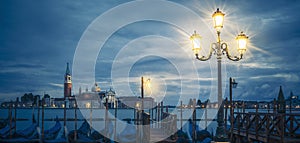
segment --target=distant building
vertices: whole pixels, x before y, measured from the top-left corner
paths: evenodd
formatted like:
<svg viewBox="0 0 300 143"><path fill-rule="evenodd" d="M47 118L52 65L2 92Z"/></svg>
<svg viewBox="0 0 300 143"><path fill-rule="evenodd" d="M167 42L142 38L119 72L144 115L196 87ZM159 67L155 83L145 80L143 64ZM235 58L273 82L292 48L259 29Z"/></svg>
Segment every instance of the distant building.
<svg viewBox="0 0 300 143"><path fill-rule="evenodd" d="M75 95L76 97L77 104L78 108L100 108L104 106L101 104L101 100L99 96L99 93L97 92L85 92L79 95Z"/></svg>
<svg viewBox="0 0 300 143"><path fill-rule="evenodd" d="M118 99L116 97L116 92L112 90L112 88L109 89L109 90L105 92L105 95L103 99L102 100L105 105L107 104L109 105L107 105L108 107L109 108L118 108ZM107 100L107 103L106 102Z"/></svg>
<svg viewBox="0 0 300 143"><path fill-rule="evenodd" d="M44 101L42 101L44 105L42 106L49 107L51 106L50 101L50 95L46 94L45 94L42 100Z"/></svg>
<svg viewBox="0 0 300 143"><path fill-rule="evenodd" d="M67 97L71 97L72 89L72 84L71 73L69 67L69 63L67 63L66 74L65 72L64 81L64 95L65 99Z"/></svg>
<svg viewBox="0 0 300 143"><path fill-rule="evenodd" d="M293 92L290 92L290 95L288 99L286 99L286 107L289 108L300 108L300 102L299 97L293 94Z"/></svg>

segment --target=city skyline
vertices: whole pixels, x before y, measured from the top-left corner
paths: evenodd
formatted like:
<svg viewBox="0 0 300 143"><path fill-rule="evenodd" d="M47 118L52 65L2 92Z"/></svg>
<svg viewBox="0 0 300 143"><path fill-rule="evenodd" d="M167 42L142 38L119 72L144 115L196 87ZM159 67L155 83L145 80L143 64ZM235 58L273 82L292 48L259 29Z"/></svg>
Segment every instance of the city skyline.
<svg viewBox="0 0 300 143"><path fill-rule="evenodd" d="M23 1L8 0L0 2L0 32L0 46L1 50L0 57L0 101L7 101L23 95L30 92L41 95L45 92L55 97L63 97L63 88L65 68L67 61L73 69L73 61L77 45L81 37L90 24L99 16L111 9L126 2L93 1L89 3L79 1L59 1L45 0L32 3ZM279 88L281 84L286 98L292 90L295 95L300 95L299 83L300 79L300 64L298 51L299 47L300 30L297 26L300 22L300 15L294 12L300 7L298 0L288 2L277 0L267 4L258 0L250 1L236 1L232 2L222 1L205 1L170 1L189 8L203 18L211 34L200 31L202 26L190 20L191 29L196 30L203 38L204 45L203 49L208 49L209 43L215 42L215 38L210 38L214 33L212 23L211 14L219 7L221 11L225 13L225 21L221 37L234 48L233 40L240 31L244 31L250 38L250 44L242 61L234 62L223 60L223 95L228 98L228 77L234 77L238 83L238 87L233 90L233 99L252 100L271 100L277 97ZM95 67L95 80L103 90L120 84L129 83L132 93L126 93L119 91L119 95L127 94L136 96L140 95L139 86L139 76L149 76L157 85L155 94L160 95L159 99L164 98L169 104L178 102L178 96L189 97L189 92L178 95L184 87L188 90L193 89L200 85L200 99L204 100L216 94L216 61L214 56L210 62L200 62L195 60L189 43L189 37L193 32L183 33L174 26L162 22L151 20L145 20L120 27L105 43L99 54ZM177 40L179 44L175 46L184 48L187 53L180 54L181 50L167 51L169 55L178 65L174 65L170 60L156 55L145 56L133 64L128 75L130 79L117 77L117 83L112 84L112 72L114 62L122 63L118 70L122 70L130 65L126 64L130 59L125 58L143 53L157 51L157 46L166 47L174 46L173 43L163 41L165 37ZM198 74L198 79L194 79L189 74L191 67L185 63L188 59L193 62ZM129 55L118 55L119 52L131 46L142 48L125 52ZM178 66L186 71L185 76L179 78ZM174 15L171 19L179 20L184 19L185 15ZM141 37L146 37L138 43L129 43ZM147 37L150 35L158 35L159 37ZM125 17L112 17L121 20ZM73 93L79 92L75 87ZM153 40L160 43L153 44Z"/></svg>

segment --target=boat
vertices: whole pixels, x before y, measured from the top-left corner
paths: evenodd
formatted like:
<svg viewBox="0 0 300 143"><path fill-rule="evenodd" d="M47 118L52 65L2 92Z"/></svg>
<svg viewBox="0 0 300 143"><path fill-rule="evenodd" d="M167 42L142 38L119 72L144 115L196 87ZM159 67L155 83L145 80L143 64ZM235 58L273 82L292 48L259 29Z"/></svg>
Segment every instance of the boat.
<svg viewBox="0 0 300 143"><path fill-rule="evenodd" d="M119 140L117 140L118 142L127 143L135 143L136 141L136 136L137 132L136 131L136 127L133 125L132 125L131 121L128 120L127 123L127 125L123 131L119 134L118 134L117 138Z"/></svg>
<svg viewBox="0 0 300 143"><path fill-rule="evenodd" d="M56 138L58 134L62 127L62 126L57 118L56 119L56 123L53 127L49 129L44 131L44 138L42 139L47 140L52 140Z"/></svg>
<svg viewBox="0 0 300 143"><path fill-rule="evenodd" d="M192 141L194 139L198 142L201 143L206 143L212 141L211 136L209 132L205 130L202 130L198 125L194 125L191 119L189 119L188 122L183 128L185 132L186 136L189 141ZM193 125L195 128L196 135L194 138L193 136Z"/></svg>
<svg viewBox="0 0 300 143"><path fill-rule="evenodd" d="M183 128L188 137L189 140L192 140L193 138L193 127L194 125L191 119L189 119L187 124L185 124ZM196 124L195 127L195 131L197 131L195 132L200 131L200 127Z"/></svg>
<svg viewBox="0 0 300 143"><path fill-rule="evenodd" d="M14 143L17 142L41 142L41 133L40 129L37 124L38 123L33 123L33 124L26 128L22 130L16 132L11 139L5 138L1 139L0 142ZM49 129L44 131L44 135L43 142L49 140L47 141L54 140L55 140L58 134L61 129L61 125L57 118L56 120L56 124L53 127Z"/></svg>
<svg viewBox="0 0 300 143"><path fill-rule="evenodd" d="M16 124L14 120L13 118L13 120L10 125L10 123L7 123L5 127L0 129L0 138L3 139L7 138L11 135L9 134L13 135L13 132L16 126Z"/></svg>
<svg viewBox="0 0 300 143"><path fill-rule="evenodd" d="M189 142L188 137L188 135L184 132L182 130L178 130L177 133L177 141L175 142L182 143L188 143Z"/></svg>
<svg viewBox="0 0 300 143"><path fill-rule="evenodd" d="M36 130L38 126L37 123L32 123L31 125L26 128L22 130L16 131L16 132L13 136L13 138L26 138L31 137L35 132L36 134Z"/></svg>
<svg viewBox="0 0 300 143"><path fill-rule="evenodd" d="M26 128L22 130L17 130L13 136L13 138L28 138L32 136L36 133L37 133L37 129L38 125L34 117L34 115L33 113L32 124Z"/></svg>
<svg viewBox="0 0 300 143"><path fill-rule="evenodd" d="M80 128L76 130L76 142L93 142L93 140L90 136L91 130L91 128L89 124L85 119L84 121L80 127ZM68 137L69 141L71 142L75 142L75 130L73 130L69 132Z"/></svg>
<svg viewBox="0 0 300 143"><path fill-rule="evenodd" d="M212 141L210 133L206 130L199 130L201 131L197 131L196 134L197 135L196 139L197 143L199 142L200 143L210 143Z"/></svg>
<svg viewBox="0 0 300 143"><path fill-rule="evenodd" d="M113 141L113 133L114 129L113 131L114 127L113 123L110 119L107 123L107 128L102 129L100 132L100 133L96 131L95 130L92 134L92 136L96 141L101 142L108 142Z"/></svg>
<svg viewBox="0 0 300 143"><path fill-rule="evenodd" d="M42 138L42 133L40 127L37 127L37 132L35 134L28 138L29 140L33 140L37 139L45 141L50 140L55 140L57 137L62 127L62 126L59 121L57 117L56 118L56 122L54 126L47 130L44 130L44 134Z"/></svg>

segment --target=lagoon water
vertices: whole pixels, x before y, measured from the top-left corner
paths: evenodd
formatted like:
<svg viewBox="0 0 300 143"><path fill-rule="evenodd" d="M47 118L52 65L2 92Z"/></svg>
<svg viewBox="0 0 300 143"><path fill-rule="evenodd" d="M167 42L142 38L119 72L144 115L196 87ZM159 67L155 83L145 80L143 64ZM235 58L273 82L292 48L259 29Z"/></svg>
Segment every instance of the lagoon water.
<svg viewBox="0 0 300 143"><path fill-rule="evenodd" d="M85 119L87 120L93 128L93 129L98 131L104 129L105 109L90 109L84 108L86 109L77 109L77 127L78 129ZM17 108L16 111L17 122L16 127L18 131L24 129L30 125L32 121L33 115L37 121L38 119L38 108ZM203 121L197 121L198 126L203 129L207 128L209 132L215 131L217 125L217 121L210 121L204 122L206 110L207 112L207 119L212 119L216 118L217 113L217 109L196 109L196 115L197 119L202 119ZM60 108L44 108L44 128L48 129L54 125L56 117L58 117L62 126L64 123L64 109ZM128 119L135 119L136 110L132 109L109 109L108 115L110 119L115 119L115 111L117 112L116 116L119 121L126 123L126 122L121 120ZM67 131L74 130L75 126L75 109L71 108L66 110L66 114L67 122L66 120ZM180 129L181 127L181 108L169 108L169 113L176 114L177 116L177 128ZM183 109L182 112L183 125L188 119L192 117L192 109ZM0 108L0 119L8 119L9 109L4 108ZM151 118L155 120L157 116L155 110L146 110L144 111L150 113ZM42 109L40 109L39 118L39 122L41 128L42 125ZM246 112L254 112L254 109L247 109ZM14 114L15 109L12 109L12 115L14 118ZM228 108L227 117L229 117L230 112ZM116 129L118 130L123 127L118 127L117 123ZM267 112L267 110L260 110L260 112ZM207 127L205 126L207 122ZM228 123L229 125L229 118Z"/></svg>

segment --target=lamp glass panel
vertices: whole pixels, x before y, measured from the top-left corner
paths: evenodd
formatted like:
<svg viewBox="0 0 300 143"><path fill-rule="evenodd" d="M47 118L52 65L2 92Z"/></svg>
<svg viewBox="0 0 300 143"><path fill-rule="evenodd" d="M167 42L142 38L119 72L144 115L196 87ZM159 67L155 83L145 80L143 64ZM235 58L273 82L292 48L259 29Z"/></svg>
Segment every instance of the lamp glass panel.
<svg viewBox="0 0 300 143"><path fill-rule="evenodd" d="M238 46L237 49L238 50L240 54L244 54L245 50L246 52L247 46L248 38L242 31L237 37L236 39L237 41Z"/></svg>
<svg viewBox="0 0 300 143"><path fill-rule="evenodd" d="M217 28L222 28L223 27L223 23L224 17L222 14L216 14L214 17L214 27Z"/></svg>
<svg viewBox="0 0 300 143"><path fill-rule="evenodd" d="M198 54L200 52L201 48L201 36L199 34L195 33L191 36L190 40L191 38L192 45L192 49L194 53L194 54Z"/></svg>
<svg viewBox="0 0 300 143"><path fill-rule="evenodd" d="M242 38L238 39L238 49L242 50L246 50L247 46L247 39L245 38Z"/></svg>

